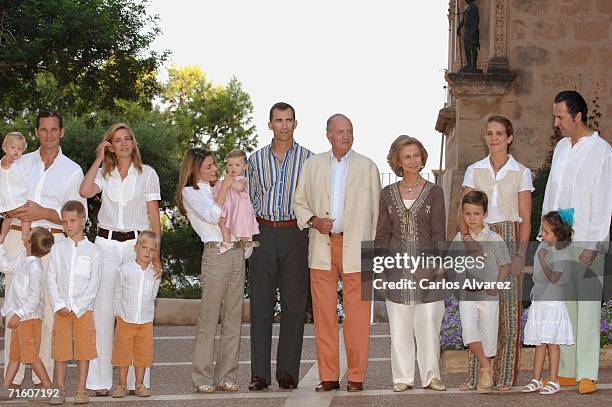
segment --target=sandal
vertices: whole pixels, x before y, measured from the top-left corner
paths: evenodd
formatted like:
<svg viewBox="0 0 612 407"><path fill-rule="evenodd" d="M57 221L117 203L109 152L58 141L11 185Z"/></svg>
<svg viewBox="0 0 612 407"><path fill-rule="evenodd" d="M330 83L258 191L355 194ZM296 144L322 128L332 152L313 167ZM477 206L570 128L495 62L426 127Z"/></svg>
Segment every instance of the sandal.
<svg viewBox="0 0 612 407"><path fill-rule="evenodd" d="M213 386L209 385L201 385L196 387L196 389L198 393L203 393L207 394L214 393L215 389Z"/></svg>
<svg viewBox="0 0 612 407"><path fill-rule="evenodd" d="M459 390L462 391L469 391L476 390L476 386L473 385L467 382L466 382L459 384Z"/></svg>
<svg viewBox="0 0 612 407"><path fill-rule="evenodd" d="M547 384L539 391L539 394L544 395L549 395L554 394L560 391L560 387L559 383L551 380L549 380Z"/></svg>
<svg viewBox="0 0 612 407"><path fill-rule="evenodd" d="M542 390L544 387L542 381L534 378L528 384L521 389L521 392L526 393L530 393Z"/></svg>
<svg viewBox="0 0 612 407"><path fill-rule="evenodd" d="M500 384L496 386L495 385L495 390L499 392L508 392L513 389L512 388L511 386L504 384Z"/></svg>

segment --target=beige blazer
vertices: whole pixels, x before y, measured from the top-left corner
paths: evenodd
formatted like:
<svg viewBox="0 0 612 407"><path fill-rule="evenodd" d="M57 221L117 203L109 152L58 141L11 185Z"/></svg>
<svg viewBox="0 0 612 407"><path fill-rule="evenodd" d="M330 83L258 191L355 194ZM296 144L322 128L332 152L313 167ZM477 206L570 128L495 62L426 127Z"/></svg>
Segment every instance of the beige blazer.
<svg viewBox="0 0 612 407"><path fill-rule="evenodd" d="M343 236L343 273L361 272L361 242L374 240L378 215L380 194L381 189L379 172L375 163L367 157L352 151L349 164L343 215L343 223L344 227ZM293 197L292 204L299 228L303 229L308 227L307 223L312 216L323 217L329 217L330 209L330 151L312 156L305 162ZM331 270L331 252L329 236L320 233L312 228L309 232L309 251L308 260L310 269Z"/></svg>

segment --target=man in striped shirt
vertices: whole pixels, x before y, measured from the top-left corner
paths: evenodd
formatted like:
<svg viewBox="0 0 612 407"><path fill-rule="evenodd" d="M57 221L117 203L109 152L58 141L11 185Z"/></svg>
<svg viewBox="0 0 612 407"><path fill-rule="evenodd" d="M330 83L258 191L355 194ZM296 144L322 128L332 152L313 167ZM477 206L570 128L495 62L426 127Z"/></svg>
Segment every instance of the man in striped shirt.
<svg viewBox="0 0 612 407"><path fill-rule="evenodd" d="M248 161L248 175L250 196L259 225L260 234L254 237L262 245L252 253L249 264L249 276L251 319L251 376L250 391L265 390L271 383L271 355L272 327L277 287L280 293L282 318L277 353L276 378L281 388L292 389L297 387L303 336L305 311L308 294L309 277L308 262L308 230L299 231L291 202L303 164L313 153L294 141L293 134L297 124L293 107L286 103L280 102L271 106L268 126L274 136L271 143L252 154Z"/></svg>

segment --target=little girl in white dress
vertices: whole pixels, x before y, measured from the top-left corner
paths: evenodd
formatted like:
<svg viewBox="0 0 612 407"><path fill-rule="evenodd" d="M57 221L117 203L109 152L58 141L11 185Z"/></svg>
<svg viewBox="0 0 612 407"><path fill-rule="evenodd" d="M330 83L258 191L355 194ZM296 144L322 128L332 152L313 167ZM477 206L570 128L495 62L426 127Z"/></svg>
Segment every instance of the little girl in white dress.
<svg viewBox="0 0 612 407"><path fill-rule="evenodd" d="M545 395L557 393L560 389L558 378L558 372L560 356L560 345L574 345L574 339L573 332L567 309L563 300L563 290L571 275L571 259L567 249L571 241L572 232L573 208L549 212L542 218L542 242L539 246L534 260L533 277L534 285L531 292L532 304L529 309L524 334L524 344L536 346L534 358L534 377L521 391L525 393L536 392ZM541 379L544 361L548 350L550 379L545 387Z"/></svg>

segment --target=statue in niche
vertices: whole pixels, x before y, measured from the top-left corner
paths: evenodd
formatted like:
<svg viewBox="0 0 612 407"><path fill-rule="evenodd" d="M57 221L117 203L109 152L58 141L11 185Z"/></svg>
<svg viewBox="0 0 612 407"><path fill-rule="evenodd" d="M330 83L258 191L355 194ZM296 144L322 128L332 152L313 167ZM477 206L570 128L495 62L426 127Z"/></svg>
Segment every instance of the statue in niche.
<svg viewBox="0 0 612 407"><path fill-rule="evenodd" d="M459 72L467 72L471 73L482 72L482 70L477 69L477 65L478 51L480 47L479 40L479 14L478 7L475 0L466 0L462 18L457 28L457 35L461 37L461 28L463 28L463 41L466 57L466 64L461 68Z"/></svg>

